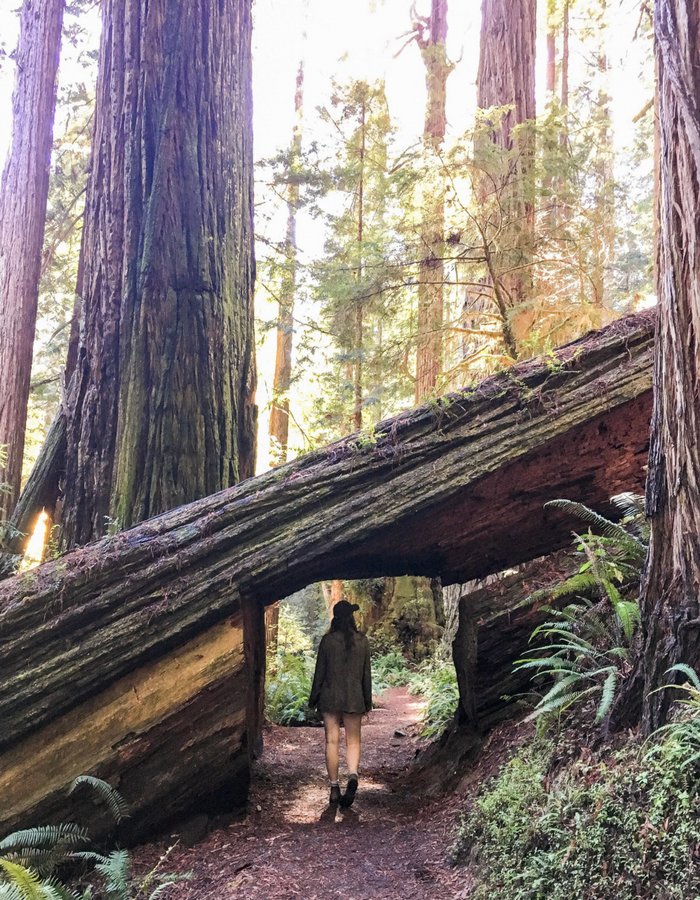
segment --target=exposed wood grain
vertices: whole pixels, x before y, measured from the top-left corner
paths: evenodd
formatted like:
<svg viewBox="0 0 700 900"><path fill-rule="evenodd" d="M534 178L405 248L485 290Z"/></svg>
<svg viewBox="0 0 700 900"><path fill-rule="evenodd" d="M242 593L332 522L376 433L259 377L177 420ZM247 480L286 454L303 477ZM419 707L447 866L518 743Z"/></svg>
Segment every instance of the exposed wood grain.
<svg viewBox="0 0 700 900"><path fill-rule="evenodd" d="M110 829L111 822L105 810L93 810L93 797L68 799L68 788L77 776L89 772L110 781L128 801L132 818L122 829L128 834L144 833L145 823L160 824L192 806L192 798L207 799L232 783L248 767L245 745L245 689L242 622L240 613L174 651L123 678L0 756L0 831L9 830L25 821L41 822L79 815L87 809L93 836ZM217 771L218 779L213 787L209 782L210 770ZM167 791L161 787L165 778Z"/></svg>

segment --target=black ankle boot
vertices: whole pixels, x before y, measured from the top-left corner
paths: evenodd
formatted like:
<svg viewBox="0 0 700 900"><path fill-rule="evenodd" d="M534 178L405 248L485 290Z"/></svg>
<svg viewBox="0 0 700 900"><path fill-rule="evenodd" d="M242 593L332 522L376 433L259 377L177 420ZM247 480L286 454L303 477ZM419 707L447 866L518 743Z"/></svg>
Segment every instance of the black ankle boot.
<svg viewBox="0 0 700 900"><path fill-rule="evenodd" d="M341 802L341 794L340 789L338 784L331 786L329 802L330 805L335 805Z"/></svg>
<svg viewBox="0 0 700 900"><path fill-rule="evenodd" d="M345 807L349 807L353 804L358 787L358 778L352 775L348 782L345 793L340 801L341 806Z"/></svg>

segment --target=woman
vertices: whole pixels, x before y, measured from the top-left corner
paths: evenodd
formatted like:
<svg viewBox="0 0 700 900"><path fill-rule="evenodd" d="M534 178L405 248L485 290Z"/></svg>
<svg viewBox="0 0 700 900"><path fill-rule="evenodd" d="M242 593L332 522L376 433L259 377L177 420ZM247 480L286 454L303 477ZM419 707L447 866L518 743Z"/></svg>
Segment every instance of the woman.
<svg viewBox="0 0 700 900"><path fill-rule="evenodd" d="M366 636L358 631L352 614L359 609L358 605L342 600L334 606L330 629L321 640L309 703L322 713L324 722L326 763L331 786L330 803L348 807L353 803L358 786L358 774L361 746L361 716L372 709L371 667L369 643ZM341 723L345 726L346 760L348 768L348 781L345 793L341 798L338 775L339 765L339 740Z"/></svg>

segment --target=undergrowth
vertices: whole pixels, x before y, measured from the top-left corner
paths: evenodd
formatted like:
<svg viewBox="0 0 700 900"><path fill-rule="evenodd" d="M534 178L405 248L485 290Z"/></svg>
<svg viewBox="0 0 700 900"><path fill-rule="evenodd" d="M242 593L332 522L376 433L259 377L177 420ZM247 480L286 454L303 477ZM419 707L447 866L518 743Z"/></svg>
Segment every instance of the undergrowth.
<svg viewBox="0 0 700 900"><path fill-rule="evenodd" d="M628 655L633 648L639 616L637 597L639 574L649 538L642 518L640 498L625 495L615 499L624 519L617 525L574 503L556 501L603 532L576 537L582 564L577 574L546 594L552 603L550 620L532 635L549 641L518 664L546 677L543 694L531 717L539 719L537 736L525 744L494 780L484 786L461 823L453 850L455 861L469 864L466 896L478 900L495 897L510 900L696 900L700 895L700 678L686 665L673 667L691 679L687 685L670 687L680 693L671 721L642 746L633 742L615 750L601 742L598 727L610 708L619 681L628 667ZM581 746L587 733L598 752ZM555 602L572 601L562 609ZM576 716L565 713L575 707Z"/></svg>
<svg viewBox="0 0 700 900"><path fill-rule="evenodd" d="M700 896L700 770L696 762L689 766L687 748L672 730L647 749L634 745L594 761L588 751L557 772L552 760L562 755L562 748L542 736L531 741L502 769L499 777L485 788L461 823L454 849L455 860L471 865L469 870L476 883L469 896L476 900L497 897L507 900L628 900L639 897L651 900L689 900Z"/></svg>
<svg viewBox="0 0 700 900"><path fill-rule="evenodd" d="M287 653L277 655L275 669L268 677L266 688L266 698L265 713L268 720L276 724L286 726L315 724L320 722L320 717L316 710L309 707L308 702L312 687L315 659L309 651L297 654Z"/></svg>
<svg viewBox="0 0 700 900"><path fill-rule="evenodd" d="M580 504L565 500L553 501L546 506L555 506L575 515L601 532L576 535L576 550L582 561L579 571L556 587L537 592L529 600L548 599L551 618L533 631L531 641L545 640L517 662L516 669L532 669L535 680L544 681L545 689L531 717L543 719L543 728L571 707L597 699L596 723L602 722L611 709L617 688L629 668L629 659L640 618L638 595L639 578L648 545L648 532L643 517L643 499L630 494L624 494L611 499L624 518L619 524L606 519Z"/></svg>
<svg viewBox="0 0 700 900"><path fill-rule="evenodd" d="M102 883L103 895L107 900L156 900L173 885L192 876L161 873L161 866L173 848L167 851L151 871L139 878L132 873L130 856L127 850L116 849L106 854L87 849L91 844L87 830L73 823L28 828L11 833L0 840L0 900L92 900L94 887L90 884L77 887L71 886L68 874L90 869L97 873ZM89 776L81 776L72 783L71 792L84 785L94 792L99 800L106 804L116 824L128 815L128 809L121 795L105 781Z"/></svg>
<svg viewBox="0 0 700 900"><path fill-rule="evenodd" d="M438 655L432 659L421 664L408 682L409 691L413 694L423 697L427 700L421 722L421 737L434 740L440 736L453 719L458 705L459 695L455 668L451 660Z"/></svg>

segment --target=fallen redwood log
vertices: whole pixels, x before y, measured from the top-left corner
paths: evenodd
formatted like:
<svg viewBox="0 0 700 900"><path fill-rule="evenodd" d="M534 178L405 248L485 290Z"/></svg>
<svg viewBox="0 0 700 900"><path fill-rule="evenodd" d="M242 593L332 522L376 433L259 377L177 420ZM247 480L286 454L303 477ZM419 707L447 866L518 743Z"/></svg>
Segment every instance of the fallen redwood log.
<svg viewBox="0 0 700 900"><path fill-rule="evenodd" d="M473 759L491 728L527 707L521 702L532 692L532 670L516 670L514 665L530 647L529 640L535 628L551 618L546 593L577 572L581 564L581 557L570 550L561 550L484 581L460 585L459 625L451 648L459 687L459 705L453 722L438 740L422 753L412 768L411 777L417 786L429 794L455 788L463 776L466 764Z"/></svg>
<svg viewBox="0 0 700 900"><path fill-rule="evenodd" d="M0 645L3 677L0 686L0 830L66 813L65 788L76 775L91 771L116 783L133 807L131 836L141 835L218 795L238 803L245 794L246 761L259 747L264 669L264 607L313 581L404 574L441 576L444 584L485 576L568 544L571 523L561 512L543 510L545 501L562 495L605 511L609 495L643 486L651 402L651 363L654 315L647 313L622 320L557 351L551 359L527 361L474 386L381 423L372 433L352 436L218 494L167 513L0 583Z"/></svg>

